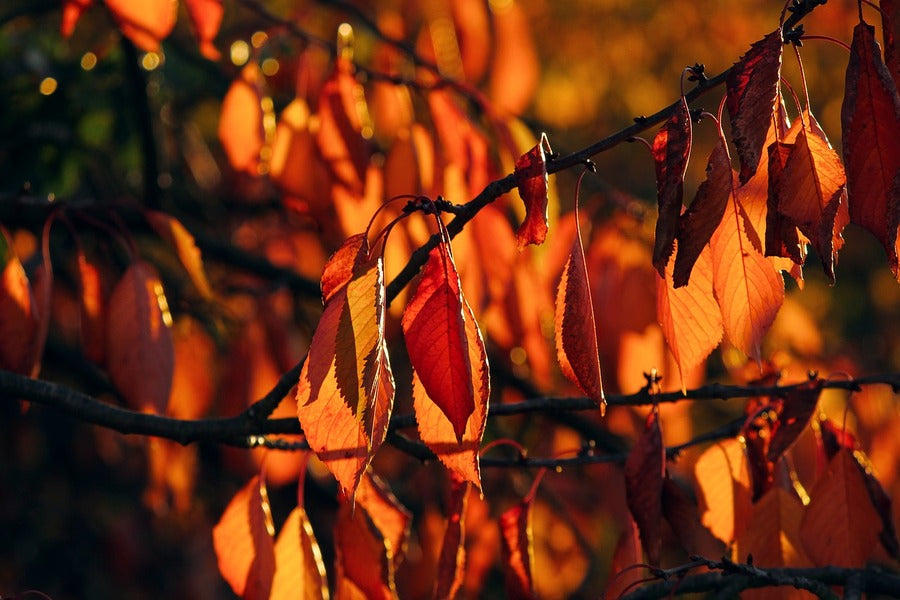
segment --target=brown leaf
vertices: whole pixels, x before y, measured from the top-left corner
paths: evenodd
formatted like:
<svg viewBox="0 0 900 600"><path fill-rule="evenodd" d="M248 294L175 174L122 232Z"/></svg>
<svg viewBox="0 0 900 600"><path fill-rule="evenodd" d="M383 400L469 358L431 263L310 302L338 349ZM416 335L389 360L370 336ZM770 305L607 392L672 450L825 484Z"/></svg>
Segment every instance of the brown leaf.
<svg viewBox="0 0 900 600"><path fill-rule="evenodd" d="M745 447L738 439L731 438L715 444L707 449L700 457L694 466L698 503L702 513L702 523L719 539L729 544L742 535L749 522L752 509L752 494L750 476Z"/></svg>
<svg viewBox="0 0 900 600"><path fill-rule="evenodd" d="M145 261L136 260L125 272L111 293L106 331L106 345L107 367L111 380L133 409L165 414L170 392L174 367L174 347L171 329L172 319L162 285L154 267Z"/></svg>
<svg viewBox="0 0 900 600"><path fill-rule="evenodd" d="M665 278L665 269L674 250L674 244L683 203L683 193L684 179L690 155L692 142L692 127L690 111L683 95L672 117L663 125L653 140L652 152L655 163L657 186L658 215L653 256L653 264L660 276Z"/></svg>
<svg viewBox="0 0 900 600"><path fill-rule="evenodd" d="M666 469L666 460L657 411L653 410L648 415L644 431L630 452L625 464L626 497L630 512L638 526L642 545L647 554L650 564L659 565L661 546L662 496L663 485Z"/></svg>
<svg viewBox="0 0 900 600"><path fill-rule="evenodd" d="M727 88L726 104L731 121L733 139L741 165L740 180L743 184L755 173L761 157L766 136L778 99L783 46L781 27L752 45L750 50L729 70L726 82Z"/></svg>
<svg viewBox="0 0 900 600"><path fill-rule="evenodd" d="M881 243L889 258L894 275L900 280L900 264L898 260L896 244L900 215L900 186L895 185L895 179L900 177L900 97L895 83L881 57L880 48L874 37L874 28L862 21L854 29L850 59L846 74L845 94L841 114L843 137L843 156L847 171L848 199L850 219L870 231Z"/></svg>
<svg viewBox="0 0 900 600"><path fill-rule="evenodd" d="M534 561L531 520L533 498L530 494L524 500L508 509L499 516L502 546L502 556L505 578L506 597L517 599L536 598L532 578Z"/></svg>
<svg viewBox="0 0 900 600"><path fill-rule="evenodd" d="M543 244L548 230L548 178L546 166L547 155L552 152L546 134L542 134L540 141L530 150L518 158L515 163L515 173L519 194L525 204L526 210L526 216L516 233L518 245L520 249L529 244Z"/></svg>
<svg viewBox="0 0 900 600"><path fill-rule="evenodd" d="M447 508L447 525L441 547L432 598L436 600L450 599L455 598L460 591L464 582L466 558L465 545L465 520L467 500L471 488L469 482L455 473L451 473L451 482L450 495Z"/></svg>

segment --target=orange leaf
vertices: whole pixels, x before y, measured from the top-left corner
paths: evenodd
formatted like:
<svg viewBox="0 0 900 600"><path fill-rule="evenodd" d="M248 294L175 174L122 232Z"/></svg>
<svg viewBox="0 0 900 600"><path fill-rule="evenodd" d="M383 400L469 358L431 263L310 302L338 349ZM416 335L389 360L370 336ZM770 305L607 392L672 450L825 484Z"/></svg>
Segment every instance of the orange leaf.
<svg viewBox="0 0 900 600"><path fill-rule="evenodd" d="M658 215L653 256L653 264L660 276L665 277L665 268L674 249L674 244L683 203L683 193L684 179L690 155L692 142L692 126L690 112L685 98L683 96L672 116L663 126L653 140L652 153L655 164L657 184Z"/></svg>
<svg viewBox="0 0 900 600"><path fill-rule="evenodd" d="M402 324L409 357L417 377L429 397L441 410L452 426L457 442L461 444L466 425L475 408L475 397L479 389L472 376L481 364L471 362L466 319L472 317L460 289L459 279L448 244L442 242L430 252L421 280L403 315Z"/></svg>
<svg viewBox="0 0 900 600"><path fill-rule="evenodd" d="M320 156L312 128L314 123L307 104L302 98L296 98L280 113L274 136L271 159L269 165L269 176L285 193L304 201L307 205L318 208L330 207L330 199L320 191L331 186L330 175Z"/></svg>
<svg viewBox="0 0 900 600"><path fill-rule="evenodd" d="M539 72L539 65L537 53L528 21L521 5L514 2L491 4L494 32L494 52L489 85L492 106L499 111L516 115L523 113L530 103L538 84Z"/></svg>
<svg viewBox="0 0 900 600"><path fill-rule="evenodd" d="M145 261L136 260L125 272L111 293L106 331L106 345L107 367L111 380L133 409L165 414L169 397L174 367L174 347L171 329L172 319L162 285L154 267Z"/></svg>
<svg viewBox="0 0 900 600"><path fill-rule="evenodd" d="M158 51L162 40L167 37L175 25L177 14L177 0L105 0L105 4L112 14L122 33L127 37L139 48L145 51Z"/></svg>
<svg viewBox="0 0 900 600"><path fill-rule="evenodd" d="M298 505L289 515L280 532L274 546L276 568L273 579L270 600L328 600L329 594L325 568L320 550L304 507Z"/></svg>
<svg viewBox="0 0 900 600"><path fill-rule="evenodd" d="M750 50L729 70L726 82L727 88L726 103L731 121L734 142L741 165L740 180L743 184L755 173L763 151L763 145L778 99L783 45L780 27L752 45Z"/></svg>
<svg viewBox="0 0 900 600"><path fill-rule="evenodd" d="M849 567L862 567L873 553L882 525L881 520L870 499L863 476L852 454L846 450L840 450L831 460L825 473L818 478L810 491L810 503L805 511L800 529L800 535L806 552L817 566L831 565Z"/></svg>
<svg viewBox="0 0 900 600"><path fill-rule="evenodd" d="M705 359L720 342L723 334L722 314L713 294L713 269L711 253L707 247L702 250L694 266L691 279L686 286L675 289L673 281L674 261L669 261L665 269L665 279L657 277L657 319L661 326L667 343L678 367L683 387L686 374Z"/></svg>
<svg viewBox="0 0 900 600"><path fill-rule="evenodd" d="M29 349L35 345L38 329L36 302L22 264L15 255L10 255L4 267L0 281L0 335L0 368L27 375L31 373L33 365L32 353Z"/></svg>
<svg viewBox="0 0 900 600"><path fill-rule="evenodd" d="M274 530L266 487L260 476L254 476L232 499L212 532L214 545L220 572L236 594L246 600L268 600L275 571L276 561L273 538Z"/></svg>
<svg viewBox="0 0 900 600"><path fill-rule="evenodd" d="M195 35L200 45L201 53L210 60L216 60L220 59L220 53L212 44L219 30L224 12L223 0L184 0Z"/></svg>
<svg viewBox="0 0 900 600"><path fill-rule="evenodd" d="M603 415L606 405L601 378L596 330L591 293L581 235L578 225L577 210L576 206L575 238L561 276L556 298L555 315L555 332L557 355L563 374L576 385L599 406Z"/></svg>
<svg viewBox="0 0 900 600"><path fill-rule="evenodd" d="M374 525L381 534L389 551L390 566L395 569L403 559L412 521L412 515L399 501L392 493L384 481L369 471L361 480L356 497L357 506L365 510Z"/></svg>
<svg viewBox="0 0 900 600"><path fill-rule="evenodd" d="M676 237L678 244L678 252L676 256L673 275L674 287L678 288L687 284L694 264L722 220L731 194L733 185L731 164L724 138L720 135L715 147L710 155L707 166L707 178L699 187L693 201L679 219Z"/></svg>
<svg viewBox="0 0 900 600"><path fill-rule="evenodd" d="M179 317L173 329L174 369L167 414L180 419L198 419L206 415L215 397L217 379L216 375L219 357L214 340L203 328L200 322L189 316Z"/></svg>
<svg viewBox="0 0 900 600"><path fill-rule="evenodd" d="M433 592L433 599L455 598L459 592L464 582L466 557L465 548L465 519L467 500L470 487L469 483L455 473L451 473L451 487L447 510L448 514L447 525L441 547Z"/></svg>
<svg viewBox="0 0 900 600"><path fill-rule="evenodd" d="M165 213L154 211L145 211L145 217L158 235L173 245L179 258L197 290L204 299L208 300L212 299L213 295L203 264L201 253L192 234L175 218Z"/></svg>
<svg viewBox="0 0 900 600"><path fill-rule="evenodd" d="M642 545L647 554L650 564L659 565L661 546L662 495L666 466L666 458L657 411L653 410L648 415L644 431L630 452L625 464L626 499L631 514L638 526Z"/></svg>
<svg viewBox="0 0 900 600"><path fill-rule="evenodd" d="M92 4L94 0L64 0L62 12L61 35L68 38L72 33L77 23L81 16Z"/></svg>
<svg viewBox="0 0 900 600"><path fill-rule="evenodd" d="M850 220L868 229L882 244L890 260L891 268L900 281L900 263L898 259L896 245L900 215L900 100L895 83L882 59L880 48L874 37L874 28L862 21L854 28L850 59L847 69L845 95L842 107L843 155L847 170Z"/></svg>
<svg viewBox="0 0 900 600"><path fill-rule="evenodd" d="M750 476L745 447L738 439L731 438L711 446L700 457L694 467L698 503L702 512L701 521L719 539L729 544L742 535L749 521L752 508L752 494Z"/></svg>
<svg viewBox="0 0 900 600"><path fill-rule="evenodd" d="M103 364L105 356L105 321L106 301L103 292L99 271L96 266L88 261L82 250L78 247L78 280L80 297L81 321L81 340L85 356L98 364Z"/></svg>
<svg viewBox="0 0 900 600"><path fill-rule="evenodd" d="M259 88L261 75L256 64L251 61L241 72L240 76L232 82L223 100L218 128L218 136L230 164L237 171L255 175L260 172L260 154L265 144L264 113L262 105L262 98Z"/></svg>
<svg viewBox="0 0 900 600"><path fill-rule="evenodd" d="M518 158L515 163L515 173L519 194L525 203L526 211L526 216L516 233L518 245L520 249L529 244L542 244L545 240L548 228L548 176L546 168L546 155L552 152L546 134L542 134L540 141L530 150Z"/></svg>
<svg viewBox="0 0 900 600"><path fill-rule="evenodd" d="M760 345L762 338L772 323L784 299L784 280L771 262L754 248L746 233L746 220L739 216L741 209L733 195L729 197L724 215L710 242L714 291L721 310L725 333L731 343L747 355L757 360L761 359Z"/></svg>
<svg viewBox="0 0 900 600"><path fill-rule="evenodd" d="M534 569L533 536L531 524L531 518L533 499L530 495L519 503L513 506L500 515L499 520L501 535L506 592L507 598L518 598L522 599L535 597L532 575Z"/></svg>

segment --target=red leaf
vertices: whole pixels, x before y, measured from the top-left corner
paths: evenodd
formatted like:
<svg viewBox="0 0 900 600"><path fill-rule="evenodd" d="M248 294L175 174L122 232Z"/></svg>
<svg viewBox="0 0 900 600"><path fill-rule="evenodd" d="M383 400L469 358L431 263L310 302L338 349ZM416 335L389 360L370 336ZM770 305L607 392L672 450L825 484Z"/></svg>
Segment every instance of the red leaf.
<svg viewBox="0 0 900 600"><path fill-rule="evenodd" d="M900 215L900 149L900 100L895 83L881 57L880 48L874 37L874 28L862 21L854 28L850 59L847 70L845 93L841 115L843 134L843 156L847 171L848 197L850 219L870 231L882 244L889 258L894 275L900 280L900 264L898 260L896 244Z"/></svg>
<svg viewBox="0 0 900 600"><path fill-rule="evenodd" d="M534 562L531 521L533 499L530 495L519 503L513 506L500 515L499 522L501 534L503 563L505 578L506 598L521 599L535 598L532 576L534 568Z"/></svg>
<svg viewBox="0 0 900 600"><path fill-rule="evenodd" d="M777 486L767 491L759 500L754 503L748 526L736 541L736 559L745 560L752 554L754 564L763 567L795 567L810 566L802 546L800 529L803 516L803 506L794 493Z"/></svg>
<svg viewBox="0 0 900 600"><path fill-rule="evenodd" d="M692 126L690 112L685 98L683 96L672 116L663 126L653 140L652 152L655 163L657 184L658 216L653 257L654 266L661 277L665 277L665 269L674 250L674 244L683 203L683 193L684 179L690 155L692 142Z"/></svg>
<svg viewBox="0 0 900 600"><path fill-rule="evenodd" d="M133 409L164 414L168 402L174 367L174 345L171 331L172 319L161 283L154 267L146 262L137 259L125 272L111 293L106 331L106 344L107 366L111 380Z"/></svg>
<svg viewBox="0 0 900 600"><path fill-rule="evenodd" d="M722 220L733 186L731 164L724 138L720 136L715 147L710 155L707 167L707 178L699 187L692 203L679 219L677 232L678 250L675 261L673 277L675 289L687 285L694 264Z"/></svg>
<svg viewBox="0 0 900 600"><path fill-rule="evenodd" d="M467 423L475 408L476 387L473 383L472 373L479 366L470 361L469 340L466 330L466 320L471 318L464 309L465 301L460 290L459 279L448 244L442 243L431 251L417 289L404 311L402 325L409 357L416 374L429 397L441 410L453 427L457 442L461 443Z"/></svg>
<svg viewBox="0 0 900 600"><path fill-rule="evenodd" d="M625 464L626 497L630 512L638 526L642 545L647 553L650 564L659 565L661 545L662 495L666 466L665 449L663 445L658 415L655 410L648 415L644 431L629 454Z"/></svg>
<svg viewBox="0 0 900 600"><path fill-rule="evenodd" d="M268 600L275 571L276 558L273 539L274 531L266 487L260 476L254 476L232 499L212 532L214 545L220 572L236 594L246 600Z"/></svg>
<svg viewBox="0 0 900 600"><path fill-rule="evenodd" d="M210 60L216 60L220 59L220 53L212 43L218 33L224 12L223 0L185 0L185 4L196 37L200 45L201 53Z"/></svg>
<svg viewBox="0 0 900 600"><path fill-rule="evenodd" d="M783 45L781 27L752 45L750 50L729 70L726 82L727 88L726 103L731 120L733 139L741 165L740 180L743 184L755 173L761 157L766 136L778 98Z"/></svg>
<svg viewBox="0 0 900 600"><path fill-rule="evenodd" d="M15 255L10 255L0 277L0 368L26 375L31 374L33 363L32 352L22 350L30 348L35 344L38 330L36 303L22 264Z"/></svg>
<svg viewBox="0 0 900 600"><path fill-rule="evenodd" d="M790 447L806 427L815 411L822 388L823 380L815 379L790 389L785 396L776 402L778 416L772 426L772 435L768 445L766 456L769 461L774 462Z"/></svg>
<svg viewBox="0 0 900 600"><path fill-rule="evenodd" d="M525 204L526 216L516 233L519 249L529 244L543 244L548 230L548 176L546 166L546 155L552 152L546 134L542 134L541 138L537 145L515 161L515 173L519 194Z"/></svg>
<svg viewBox="0 0 900 600"><path fill-rule="evenodd" d="M446 528L438 560L437 572L433 592L433 599L455 598L459 592L464 582L466 557L465 548L465 519L467 500L470 487L470 483L455 473L451 473L451 487L447 510L448 514Z"/></svg>
<svg viewBox="0 0 900 600"><path fill-rule="evenodd" d="M781 185L784 169L793 146L789 144L775 142L768 147L768 169L769 175L767 193L767 206L765 236L765 255L770 256L790 257L797 265L805 262L806 254L806 237L802 237L798 229L791 219L787 218L778 211L778 191Z"/></svg>
<svg viewBox="0 0 900 600"><path fill-rule="evenodd" d="M555 332L557 355L563 374L574 383L601 408L601 415L605 410L605 400L601 378L596 330L590 287L576 209L576 236L563 270L556 297L555 316Z"/></svg>

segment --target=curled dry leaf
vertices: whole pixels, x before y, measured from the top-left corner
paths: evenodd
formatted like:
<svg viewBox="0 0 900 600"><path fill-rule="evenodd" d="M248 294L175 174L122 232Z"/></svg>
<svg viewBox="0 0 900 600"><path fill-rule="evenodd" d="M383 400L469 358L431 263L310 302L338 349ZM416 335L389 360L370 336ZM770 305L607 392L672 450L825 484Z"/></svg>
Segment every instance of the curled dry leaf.
<svg viewBox="0 0 900 600"><path fill-rule="evenodd" d="M692 142L692 129L691 116L685 97L682 96L674 113L655 136L652 146L652 153L656 169L658 214L653 255L653 264L660 276L664 278L666 266L674 250L674 245L683 203L683 195L684 179L690 155Z"/></svg>
<svg viewBox="0 0 900 600"><path fill-rule="evenodd" d="M526 211L526 216L516 233L518 245L520 249L529 244L543 244L548 230L548 177L546 164L547 156L552 152L546 134L542 134L540 141L530 150L515 161L515 173L519 194L525 203Z"/></svg>
<svg viewBox="0 0 900 600"><path fill-rule="evenodd" d="M213 42L218 33L224 13L223 0L184 0L187 11L193 27L194 33L200 45L200 51L208 60L217 60L221 57Z"/></svg>
<svg viewBox="0 0 900 600"><path fill-rule="evenodd" d="M625 464L626 499L631 514L638 526L642 546L647 553L648 561L653 565L659 565L661 546L662 496L666 467L666 459L657 410L653 410L648 415L644 431L630 452Z"/></svg>
<svg viewBox="0 0 900 600"><path fill-rule="evenodd" d="M451 473L451 482L450 495L447 507L447 525L444 535L438 560L437 571L432 598L436 600L451 599L456 597L462 587L465 576L466 555L465 550L465 520L467 500L471 488L470 483L455 473Z"/></svg>
<svg viewBox="0 0 900 600"><path fill-rule="evenodd" d="M212 532L214 546L220 572L236 594L245 600L269 600L276 566L276 558L273 538L274 530L266 487L260 476L254 476L232 499Z"/></svg>
<svg viewBox="0 0 900 600"><path fill-rule="evenodd" d="M719 539L729 544L742 535L749 522L752 509L752 492L746 450L743 443L737 439L731 438L715 444L707 449L699 458L694 468L698 502L701 513L702 523Z"/></svg>
<svg viewBox="0 0 900 600"><path fill-rule="evenodd" d="M781 26L752 45L750 50L729 70L726 82L727 88L726 105L730 116L734 142L741 165L740 180L743 184L755 173L764 149L763 145L778 101L783 48Z"/></svg>
<svg viewBox="0 0 900 600"><path fill-rule="evenodd" d="M533 496L530 495L501 514L499 518L502 546L502 555L505 579L506 594L508 598L523 599L536 598L532 578L534 567L533 537L531 523Z"/></svg>
<svg viewBox="0 0 900 600"><path fill-rule="evenodd" d="M894 274L900 281L900 263L898 259L896 243L900 218L900 120L900 99L895 82L882 59L880 48L874 37L874 28L861 20L854 29L850 58L846 74L845 94L841 114L843 137L843 156L847 171L849 211L851 221L865 227L879 240L888 256Z"/></svg>
<svg viewBox="0 0 900 600"><path fill-rule="evenodd" d="M111 380L133 409L165 414L170 392L174 367L174 344L171 330L172 318L160 279L154 267L145 261L137 260L126 270L110 295L106 329L106 347L107 367Z"/></svg>

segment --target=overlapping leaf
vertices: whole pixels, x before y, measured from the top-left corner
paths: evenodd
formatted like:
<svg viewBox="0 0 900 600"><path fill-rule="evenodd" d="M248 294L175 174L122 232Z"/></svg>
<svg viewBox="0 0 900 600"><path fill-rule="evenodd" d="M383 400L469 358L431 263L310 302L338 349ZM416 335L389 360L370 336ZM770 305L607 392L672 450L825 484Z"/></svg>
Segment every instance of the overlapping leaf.
<svg viewBox="0 0 900 600"><path fill-rule="evenodd" d="M525 204L526 210L526 216L516 233L519 249L529 244L543 244L548 230L548 177L546 164L547 156L552 152L546 135L542 134L540 141L529 151L518 158L515 163L515 173L519 194Z"/></svg>
<svg viewBox="0 0 900 600"><path fill-rule="evenodd" d="M653 264L660 276L665 278L665 269L674 250L674 244L682 208L684 179L690 155L692 142L692 128L690 111L683 95L674 113L655 136L652 146L652 152L655 164L657 185L658 214L653 255Z"/></svg>
<svg viewBox="0 0 900 600"><path fill-rule="evenodd" d="M703 524L719 539L727 543L731 543L742 534L749 522L752 508L752 493L750 477L745 447L741 441L732 438L713 445L702 454L695 465L695 478L698 491L697 495Z"/></svg>
<svg viewBox="0 0 900 600"><path fill-rule="evenodd" d="M777 399L777 418L772 427L772 434L767 446L766 457L769 461L774 462L793 444L808 424L817 407L820 393L822 389L823 381L818 379L814 379L790 389L783 398Z"/></svg>
<svg viewBox="0 0 900 600"><path fill-rule="evenodd" d="M657 411L653 410L647 417L645 429L629 454L625 464L626 497L630 512L638 526L642 546L646 552L650 564L659 565L661 546L662 495L666 466L666 458Z"/></svg>
<svg viewBox="0 0 900 600"><path fill-rule="evenodd" d="M447 598L455 598L461 589L464 580L466 556L465 551L465 517L468 494L471 488L470 483L455 473L451 473L451 482L450 496L447 506L447 525L444 535L438 560L437 573L433 590L433 600L441 600Z"/></svg>
<svg viewBox="0 0 900 600"><path fill-rule="evenodd" d="M850 59L846 74L846 84L841 116L843 133L843 156L847 171L848 196L850 219L870 231L882 243L896 277L900 280L900 264L898 260L896 244L898 227L900 223L900 99L895 82L882 59L880 48L874 37L874 28L862 21L854 28Z"/></svg>
<svg viewBox="0 0 900 600"><path fill-rule="evenodd" d="M729 70L726 82L727 88L726 104L730 116L734 142L741 165L740 180L743 184L755 173L764 149L763 145L778 99L783 46L781 26L774 31L752 45L750 50Z"/></svg>

